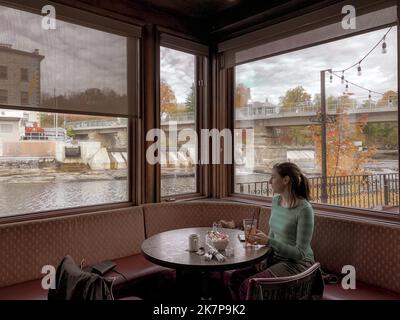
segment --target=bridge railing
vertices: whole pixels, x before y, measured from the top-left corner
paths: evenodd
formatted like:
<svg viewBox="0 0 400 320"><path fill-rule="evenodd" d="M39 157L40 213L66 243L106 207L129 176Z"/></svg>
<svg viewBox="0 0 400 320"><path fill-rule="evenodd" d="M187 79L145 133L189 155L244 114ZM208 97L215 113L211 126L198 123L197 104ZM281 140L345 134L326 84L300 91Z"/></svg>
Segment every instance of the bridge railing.
<svg viewBox="0 0 400 320"><path fill-rule="evenodd" d="M399 173L390 173L388 174L362 175L351 175L345 176L327 177L326 185L327 199L323 202L322 183L322 177L309 177L312 201L316 202L349 207L375 209L383 206L394 207L399 206ZM235 192L243 194L266 196L272 196L273 194L269 181L262 181L260 182L247 182L235 184Z"/></svg>
<svg viewBox="0 0 400 320"><path fill-rule="evenodd" d="M127 126L128 120L125 118L119 118L116 120L92 120L78 121L74 121L66 122L65 127L67 128L80 129L91 128L95 128L114 127Z"/></svg>
<svg viewBox="0 0 400 320"><path fill-rule="evenodd" d="M260 106L256 107L252 106L242 107L236 109L236 119L241 120L266 118L292 116L300 116L316 114L321 109L320 105L310 102L304 102L302 103L291 104L284 106ZM343 111L350 113L357 113L378 111L382 112L387 111L397 111L398 106L396 101L388 100L383 101L378 104L377 102L371 100L367 101L363 104L357 104L356 99L345 103L336 101L327 103L327 114L334 114L343 113Z"/></svg>
<svg viewBox="0 0 400 320"><path fill-rule="evenodd" d="M307 100L307 102L291 104L287 106L274 105L264 106L251 106L236 108L236 119L241 120L261 119L274 117L297 116L306 116L316 114L320 109L320 105L319 105ZM397 102L395 101L389 100L378 103L376 101L370 100L361 105L357 103L356 99L348 102L340 102L336 101L327 103L327 114L335 114L342 113L344 109L347 113L357 113L378 111L382 112L389 111L397 111ZM171 114L165 113L161 115L161 125L167 125L170 121L174 121L178 123L183 123L185 122L194 123L195 119L195 112L181 112L183 113Z"/></svg>
<svg viewBox="0 0 400 320"><path fill-rule="evenodd" d="M194 124L195 118L195 113L193 112L183 112L185 113L175 114L167 114L161 115L161 124L168 124L168 122L173 121L180 123L178 122L193 122Z"/></svg>

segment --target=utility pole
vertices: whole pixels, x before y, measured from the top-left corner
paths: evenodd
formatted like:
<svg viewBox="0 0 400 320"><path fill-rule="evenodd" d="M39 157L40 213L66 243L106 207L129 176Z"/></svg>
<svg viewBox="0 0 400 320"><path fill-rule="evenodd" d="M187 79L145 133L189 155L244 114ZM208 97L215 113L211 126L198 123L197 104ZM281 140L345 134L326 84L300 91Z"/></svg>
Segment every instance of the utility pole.
<svg viewBox="0 0 400 320"><path fill-rule="evenodd" d="M55 139L57 142L58 138L58 112L56 112L54 117L55 121L54 119L55 127ZM57 103L56 90L54 87L54 96L55 108L57 111Z"/></svg>
<svg viewBox="0 0 400 320"><path fill-rule="evenodd" d="M326 159L327 155L326 132L326 122L327 124L326 117L327 119L326 112L326 95L325 78L325 74L327 71L331 73L333 71L330 69L326 70L322 70L321 73L321 120L320 118L321 126L321 140L322 138L321 148L322 172L321 197L322 203L327 203L328 196L327 193L327 163Z"/></svg>

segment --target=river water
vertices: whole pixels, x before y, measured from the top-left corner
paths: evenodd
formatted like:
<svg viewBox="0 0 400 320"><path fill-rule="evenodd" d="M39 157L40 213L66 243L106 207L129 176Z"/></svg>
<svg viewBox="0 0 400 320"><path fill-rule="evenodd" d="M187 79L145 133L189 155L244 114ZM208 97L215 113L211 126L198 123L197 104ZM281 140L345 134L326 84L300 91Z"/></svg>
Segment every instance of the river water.
<svg viewBox="0 0 400 320"><path fill-rule="evenodd" d="M105 181L93 181L53 182L31 183L0 183L0 216L6 216L58 209L69 208L119 202L128 201L127 184L126 180L107 180Z"/></svg>
<svg viewBox="0 0 400 320"><path fill-rule="evenodd" d="M33 183L22 182L16 183L0 182L0 216L6 216L60 209L121 202L128 201L128 184L126 179L112 179L108 180L84 181L61 181L51 182L45 181ZM194 176L182 176L177 175L163 178L161 184L161 194L164 196L188 193L195 191L195 180ZM242 173L235 176L235 182L240 183L265 181L270 177L266 174L246 174ZM378 174L378 173L397 172L397 161L375 163L373 173Z"/></svg>

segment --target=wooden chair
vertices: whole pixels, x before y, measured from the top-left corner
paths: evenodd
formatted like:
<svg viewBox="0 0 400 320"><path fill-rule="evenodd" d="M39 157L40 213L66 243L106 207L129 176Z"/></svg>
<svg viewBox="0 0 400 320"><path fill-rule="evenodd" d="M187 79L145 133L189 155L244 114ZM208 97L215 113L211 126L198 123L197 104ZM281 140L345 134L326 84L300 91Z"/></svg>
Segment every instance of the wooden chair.
<svg viewBox="0 0 400 320"><path fill-rule="evenodd" d="M303 272L293 276L270 278L250 278L246 300L316 300L322 298L324 285L323 282L319 263L315 263L308 269Z"/></svg>

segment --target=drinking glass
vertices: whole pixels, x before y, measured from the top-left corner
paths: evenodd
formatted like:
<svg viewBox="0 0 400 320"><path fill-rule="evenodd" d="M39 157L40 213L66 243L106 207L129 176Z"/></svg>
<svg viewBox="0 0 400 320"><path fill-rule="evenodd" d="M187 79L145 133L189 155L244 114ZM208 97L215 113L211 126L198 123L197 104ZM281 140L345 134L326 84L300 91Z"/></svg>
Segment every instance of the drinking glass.
<svg viewBox="0 0 400 320"><path fill-rule="evenodd" d="M244 231L245 235L245 246L253 244L253 240L252 242L249 238L249 236L253 236L256 234L257 230L257 219L244 219L243 222Z"/></svg>

